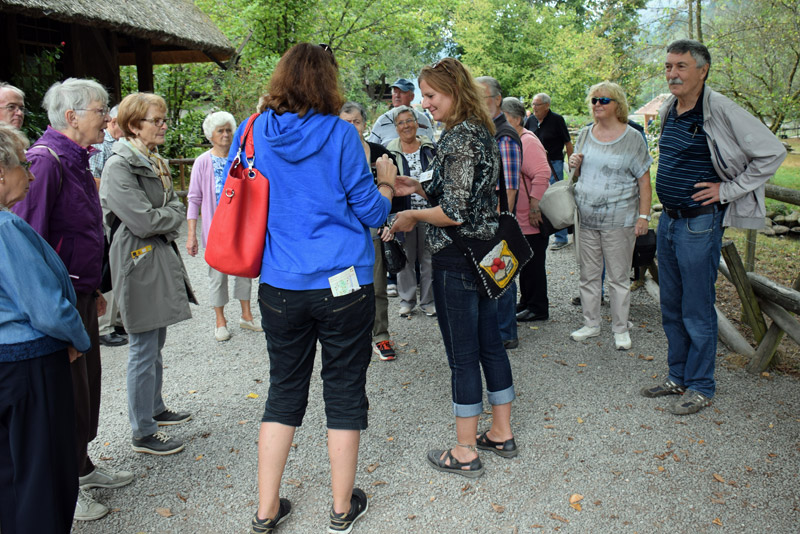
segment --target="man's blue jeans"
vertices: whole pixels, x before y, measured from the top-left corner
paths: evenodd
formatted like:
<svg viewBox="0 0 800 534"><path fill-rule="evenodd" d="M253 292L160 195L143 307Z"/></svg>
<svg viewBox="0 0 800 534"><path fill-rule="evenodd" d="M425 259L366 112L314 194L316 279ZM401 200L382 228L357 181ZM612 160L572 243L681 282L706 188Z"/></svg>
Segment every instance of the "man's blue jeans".
<svg viewBox="0 0 800 534"><path fill-rule="evenodd" d="M458 417L474 417L483 412L481 368L485 379L489 403L494 406L510 403L515 397L510 363L499 333L497 311L497 301L478 294L475 278L471 273L454 272L434 269L433 274L434 299L438 316L438 320L451 370L451 384L454 415Z"/></svg>
<svg viewBox="0 0 800 534"><path fill-rule="evenodd" d="M550 184L552 184L563 179L563 171L564 161L563 160L549 160L555 170L555 174L551 174L550 180ZM554 233L554 243L568 243L568 230L565 228Z"/></svg>
<svg viewBox="0 0 800 534"><path fill-rule="evenodd" d="M723 210L685 219L672 219L665 211L660 217L657 235L657 251L662 321L668 344L669 378L675 382L709 397L713 397L715 390L714 374L718 331L717 317L715 311L715 287L721 250Z"/></svg>

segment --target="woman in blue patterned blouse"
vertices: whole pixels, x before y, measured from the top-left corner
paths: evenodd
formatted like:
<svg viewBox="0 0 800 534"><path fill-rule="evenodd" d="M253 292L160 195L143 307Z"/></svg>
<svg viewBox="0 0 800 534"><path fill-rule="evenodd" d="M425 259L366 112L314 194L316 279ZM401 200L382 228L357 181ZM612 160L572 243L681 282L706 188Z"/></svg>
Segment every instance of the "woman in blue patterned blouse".
<svg viewBox="0 0 800 534"><path fill-rule="evenodd" d="M460 62L448 57L433 66L423 68L419 77L424 108L445 125L431 169L432 177L422 185L409 177L397 177L397 195L421 194L435 207L399 212L391 231L410 231L419 222L429 222L426 243L432 254L434 299L450 368L453 409L456 419L457 445L450 449L428 451L427 460L435 469L474 478L480 476L484 469L476 448L492 451L507 459L518 454L510 424L511 403L515 395L509 360L500 336L497 320L497 301L480 295L470 264L448 236L443 227L456 226L459 236L468 244L489 239L496 233L498 225L496 189L501 163L497 144L493 136L494 126L484 102L483 91ZM493 408L492 426L488 430L477 436L478 419L483 410L482 367L487 386L488 399Z"/></svg>

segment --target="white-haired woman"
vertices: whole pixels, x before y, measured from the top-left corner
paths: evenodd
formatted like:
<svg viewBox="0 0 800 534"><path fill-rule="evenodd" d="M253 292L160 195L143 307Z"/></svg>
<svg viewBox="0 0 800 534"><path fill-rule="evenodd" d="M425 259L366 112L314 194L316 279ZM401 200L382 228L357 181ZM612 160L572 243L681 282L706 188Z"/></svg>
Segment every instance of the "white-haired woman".
<svg viewBox="0 0 800 534"><path fill-rule="evenodd" d="M571 333L572 340L580 341L600 335L601 275L605 263L608 282L615 347L619 350L631 349L631 343L629 332L630 280L629 276L636 236L647 234L650 217L651 187L649 170L652 160L642 135L628 124L628 107L624 91L619 85L606 81L590 87L587 99L594 123L584 128L579 134L576 148L582 152L570 155L569 164L580 176L575 189L575 201L580 215L579 242L580 294L585 326Z"/></svg>
<svg viewBox="0 0 800 534"><path fill-rule="evenodd" d="M105 127L109 120L108 92L94 80L70 78L50 86L44 97L42 106L47 110L50 126L28 151L27 156L31 164L31 172L38 178L31 184L28 196L14 206L14 211L41 235L59 255L69 273L77 298L76 305L91 340L91 347L84 356L71 364L76 418L75 435L78 470L82 490L96 487L115 488L123 486L133 481L133 473L126 471L113 471L105 467L95 467L88 455L88 444L97 436L101 394L101 362L99 346L98 316L105 313L106 303L99 291L101 281L104 247L104 234L101 209L95 181L89 169L89 146L103 141ZM81 491L74 517L79 520L95 520L109 513L106 506L93 500L88 493Z"/></svg>
<svg viewBox="0 0 800 534"><path fill-rule="evenodd" d="M198 241L196 236L197 216L202 212L202 227L201 240L205 248L213 216L219 201L226 179L224 171L233 137L237 125L233 116L229 113L220 111L209 114L203 122L204 134L212 144L212 149L199 156L193 165L188 195L188 208L187 212L188 232L186 247L189 256L195 256L198 252ZM216 315L216 323L214 333L217 341L225 341L231 338L224 312L224 306L229 301L228 284L228 275L215 270L209 266L210 292L210 299ZM250 301L252 280L247 278L234 277L234 298L240 301L241 307L240 328L258 332L262 331L262 327L253 320Z"/></svg>

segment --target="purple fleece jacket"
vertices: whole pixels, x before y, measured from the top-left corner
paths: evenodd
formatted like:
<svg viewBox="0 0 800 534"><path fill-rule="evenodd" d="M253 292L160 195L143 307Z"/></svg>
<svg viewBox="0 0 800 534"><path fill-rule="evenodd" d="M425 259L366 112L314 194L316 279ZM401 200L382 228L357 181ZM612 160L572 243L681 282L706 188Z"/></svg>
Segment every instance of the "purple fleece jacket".
<svg viewBox="0 0 800 534"><path fill-rule="evenodd" d="M44 134L28 149L27 158L32 162L31 171L35 178L25 199L14 206L12 210L31 225L53 248L66 266L76 292L81 293L92 293L100 287L104 245L102 211L94 179L89 169L89 151L49 126ZM45 145L53 149L59 156L59 162L44 148L34 148L38 145Z"/></svg>

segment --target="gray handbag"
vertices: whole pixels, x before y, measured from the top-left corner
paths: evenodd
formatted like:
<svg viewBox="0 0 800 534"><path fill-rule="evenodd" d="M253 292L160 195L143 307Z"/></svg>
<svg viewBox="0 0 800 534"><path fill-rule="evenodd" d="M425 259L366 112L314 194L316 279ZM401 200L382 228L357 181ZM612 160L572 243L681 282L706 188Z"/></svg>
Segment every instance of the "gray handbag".
<svg viewBox="0 0 800 534"><path fill-rule="evenodd" d="M575 224L576 204L574 198L574 189L576 179L574 177L575 169L569 169L568 179L558 181L550 185L543 195L539 203L539 207L544 215L550 222L555 230L559 230ZM579 147L583 146L588 129L585 129L580 132L576 145L576 152L580 151Z"/></svg>

